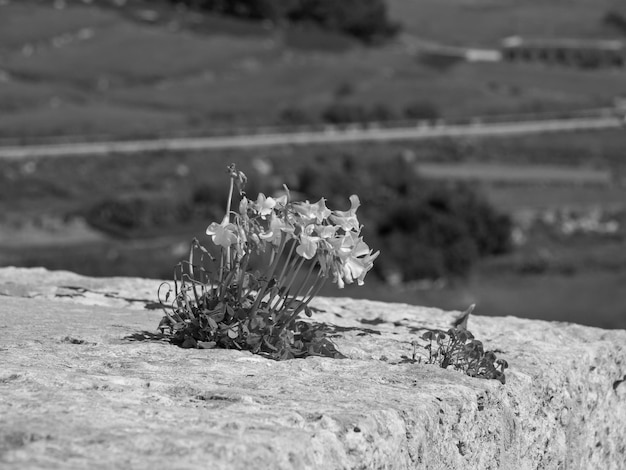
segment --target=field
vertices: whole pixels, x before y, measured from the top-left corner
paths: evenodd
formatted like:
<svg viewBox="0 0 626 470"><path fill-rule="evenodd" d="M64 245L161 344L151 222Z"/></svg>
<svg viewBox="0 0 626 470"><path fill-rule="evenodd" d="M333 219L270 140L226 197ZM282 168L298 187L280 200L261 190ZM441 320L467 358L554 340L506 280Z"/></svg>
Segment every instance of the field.
<svg viewBox="0 0 626 470"><path fill-rule="evenodd" d="M620 0L597 0L590 2L585 0L551 1L517 0L389 0L392 16L403 22L409 32L432 41L465 46L493 47L504 37L516 35L546 38L554 37L577 38L604 38L619 37L619 33L603 24L602 20L607 10L620 8Z"/></svg>
<svg viewBox="0 0 626 470"><path fill-rule="evenodd" d="M122 138L215 133L249 127L285 124L281 112L288 108L315 117L334 102L371 106L382 104L399 118L407 105L429 103L444 117L569 110L612 105L614 97L626 94L626 73L622 70L579 70L534 64L458 63L441 68L419 62L412 47L417 42L496 48L501 38L515 33L540 36L605 38L617 36L601 19L616 3L608 0L559 2L468 0L390 0L392 16L403 21L406 32L389 44L369 49L348 38L307 29L284 30L220 17L202 17L154 3L155 19L131 8L92 7L69 1L64 9L53 8L50 2L23 0L0 3L0 138L6 142ZM477 314L510 315L581 323L610 328L626 328L626 187L626 131L616 130L490 139L467 139L393 143L172 154L114 155L106 157L0 161L0 265L44 266L95 275L126 275L169 278L174 264L184 256L192 236L202 238L211 217L204 200L225 192L224 166L233 161L258 184L250 191L281 188L305 164L323 165L350 155L357 163L401 157L412 160L423 177L447 183L464 179L499 210L514 217L517 246L510 254L480 261L467 279L389 285L370 277L367 289L325 290L324 295L347 295L460 309L477 302ZM118 234L87 223L91 212L102 203L136 198L159 217L136 230Z"/></svg>
<svg viewBox="0 0 626 470"><path fill-rule="evenodd" d="M419 42L472 45L497 48L500 38L513 34L544 35L540 26L553 35L611 37L617 34L601 22L610 2L541 3L533 2L497 2L448 0L390 1L391 15L401 19L406 31L397 39L381 47L367 48L342 36L295 28L284 30L261 27L253 23L211 16L201 19L158 2L134 10L131 3L122 8L86 6L81 2L68 2L64 9L52 8L52 2L23 1L0 4L0 138L35 141L42 138L78 138L137 137L170 134L201 134L229 128L285 124L281 112L294 109L314 120L324 109L337 102L366 106L383 105L389 114L401 119L407 105L428 103L444 117L579 109L612 105L614 97L626 93L623 70L578 70L534 64L458 63L441 68L419 62L412 44ZM152 19L146 20L145 10L152 12Z"/></svg>

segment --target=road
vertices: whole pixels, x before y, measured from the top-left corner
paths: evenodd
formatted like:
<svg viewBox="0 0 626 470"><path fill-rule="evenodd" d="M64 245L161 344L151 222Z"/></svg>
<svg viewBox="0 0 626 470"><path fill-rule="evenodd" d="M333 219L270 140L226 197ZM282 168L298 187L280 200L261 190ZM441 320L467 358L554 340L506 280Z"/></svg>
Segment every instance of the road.
<svg viewBox="0 0 626 470"><path fill-rule="evenodd" d="M447 137L490 137L537 133L608 129L624 127L624 120L616 116L598 116L521 122L485 123L478 121L468 124L422 124L410 127L384 128L355 128L344 130L332 128L321 131L314 131L283 133L270 133L255 135L224 136L193 138L176 138L130 141L119 141L18 146L8 146L0 147L0 159L17 159L39 157L55 157L76 156L141 153L151 151L178 151L241 148L253 148L290 145L334 144L356 142L406 141Z"/></svg>

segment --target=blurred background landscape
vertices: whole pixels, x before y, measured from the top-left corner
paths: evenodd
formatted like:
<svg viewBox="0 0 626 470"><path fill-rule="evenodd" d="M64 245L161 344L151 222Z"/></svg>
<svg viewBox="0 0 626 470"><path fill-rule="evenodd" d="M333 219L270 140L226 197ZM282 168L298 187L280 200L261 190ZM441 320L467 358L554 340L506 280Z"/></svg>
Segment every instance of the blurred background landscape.
<svg viewBox="0 0 626 470"><path fill-rule="evenodd" d="M626 8L621 0L218 0L0 0L0 149L19 146L294 132L303 129L332 134L353 128L366 129L524 121L590 116L623 118L626 83ZM206 243L205 226L223 217L228 179L224 168L232 161L249 176L248 195L273 194L285 183L295 195L314 201L325 196L331 209L347 210L349 194L360 195L364 239L381 254L364 288L327 288L323 295L343 295L463 310L476 302L476 313L568 321L606 328L626 328L626 126L601 129L529 134L238 148L51 157L0 158L0 265L65 269L92 276L136 276L170 279L174 265L187 254L192 237ZM508 45L521 43L533 48L516 49L522 60L507 58Z"/></svg>

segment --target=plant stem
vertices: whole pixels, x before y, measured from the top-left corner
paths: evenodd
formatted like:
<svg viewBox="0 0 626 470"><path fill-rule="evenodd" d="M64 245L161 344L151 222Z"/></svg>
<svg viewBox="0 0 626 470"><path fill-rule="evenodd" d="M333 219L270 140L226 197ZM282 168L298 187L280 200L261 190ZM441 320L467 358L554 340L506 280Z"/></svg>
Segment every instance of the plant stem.
<svg viewBox="0 0 626 470"><path fill-rule="evenodd" d="M296 308L287 321L283 323L279 331L279 335L292 321L294 321L300 313L319 292L325 283L326 282L326 278L319 277L316 282L316 285L312 286L309 290L310 295L308 296L307 300L302 303Z"/></svg>
<svg viewBox="0 0 626 470"><path fill-rule="evenodd" d="M286 306L286 308L289 308L297 299L301 294L304 289L308 284L308 282L314 269L317 264L316 262L312 262L310 265L309 269L305 278L301 283L295 294L292 298L290 302Z"/></svg>
<svg viewBox="0 0 626 470"><path fill-rule="evenodd" d="M239 272L237 290L237 303L240 303L241 301L243 290L243 284L250 256L248 252L243 258L243 262L239 268Z"/></svg>
<svg viewBox="0 0 626 470"><path fill-rule="evenodd" d="M281 292L281 288L285 287L285 280L289 278L289 274L290 270L293 271L293 267L298 259L293 257L293 253L296 245L295 241L293 241L289 252L287 256L283 262L283 266L280 274L277 279L276 288L277 286L276 292L271 295L267 303L269 307L272 302L277 295L279 296L279 302L273 307L271 307L271 310L275 310L280 301Z"/></svg>
<svg viewBox="0 0 626 470"><path fill-rule="evenodd" d="M297 266L289 272L289 277L288 275L289 283L285 286L284 296L281 297L279 293L279 298L275 305L271 309L274 310L280 305L282 300L283 306L286 306L289 295L289 292L294 282L296 277L300 270L305 260L306 259L301 257L299 260L295 259L293 260L292 264L297 264ZM283 279L280 280L282 283Z"/></svg>
<svg viewBox="0 0 626 470"><path fill-rule="evenodd" d="M234 179L231 175L230 181L229 192L227 201L226 212L225 218L227 219L228 223L230 223L230 213L233 193L234 187ZM226 249L226 256L225 254L226 262L226 270L230 270L230 245Z"/></svg>
<svg viewBox="0 0 626 470"><path fill-rule="evenodd" d="M234 177L231 176L228 196L226 210L226 215L229 219L230 221L230 215L232 198L234 189Z"/></svg>
<svg viewBox="0 0 626 470"><path fill-rule="evenodd" d="M315 296L316 296L326 283L327 279L326 277L318 277L315 287L311 288L307 294L308 298L298 307L297 311L298 313L306 307Z"/></svg>
<svg viewBox="0 0 626 470"><path fill-rule="evenodd" d="M270 283L275 271L281 256L286 244L286 237L281 242L281 243L277 252L274 260L270 267L266 273L266 283L260 290L257 294L255 301L251 309L251 313L254 314L258 308L261 302L262 298L266 295L268 287Z"/></svg>
<svg viewBox="0 0 626 470"><path fill-rule="evenodd" d="M292 244L289 252L285 261L278 280L282 281L285 277L285 273L290 262L291 262L293 254L296 244L295 239Z"/></svg>

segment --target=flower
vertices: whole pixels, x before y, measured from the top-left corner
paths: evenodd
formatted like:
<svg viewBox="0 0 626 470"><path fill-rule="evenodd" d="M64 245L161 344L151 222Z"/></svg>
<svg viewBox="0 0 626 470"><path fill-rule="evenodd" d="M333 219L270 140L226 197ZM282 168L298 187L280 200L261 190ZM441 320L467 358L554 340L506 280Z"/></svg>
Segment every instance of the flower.
<svg viewBox="0 0 626 470"><path fill-rule="evenodd" d="M239 213L243 216L247 215L248 210L250 201L247 197L242 197L239 206Z"/></svg>
<svg viewBox="0 0 626 470"><path fill-rule="evenodd" d="M359 286L363 286L365 276L373 266L373 261L379 256L380 252L373 253L368 249L365 255L358 257L356 254L352 255L345 260L343 267L343 276L347 283L351 283L356 279Z"/></svg>
<svg viewBox="0 0 626 470"><path fill-rule="evenodd" d="M380 252L373 253L367 244L355 232L349 232L341 237L334 238L330 242L334 249L335 261L333 264L333 274L337 283L340 288L344 288L344 281L350 284L356 280L359 285L363 285L366 274L373 266L373 261L379 256Z"/></svg>
<svg viewBox="0 0 626 470"><path fill-rule="evenodd" d="M312 221L314 220L318 223L320 223L326 219L327 219L331 212L326 206L324 198L321 198L317 203L313 204L309 203L308 201L304 202L297 202L293 203L293 207L298 214L308 221Z"/></svg>
<svg viewBox="0 0 626 470"><path fill-rule="evenodd" d="M262 217L269 215L273 212L274 207L276 206L277 202L274 198L270 197L266 197L263 193L259 193L256 203L256 207L258 214Z"/></svg>
<svg viewBox="0 0 626 470"><path fill-rule="evenodd" d="M210 224L206 231L207 235L211 235L214 244L227 248L238 241L238 235L237 237L238 230L236 226L229 222L229 218L227 214L220 225L214 222Z"/></svg>
<svg viewBox="0 0 626 470"><path fill-rule="evenodd" d="M301 232L299 238L300 244L296 248L296 253L308 260L312 259L315 256L320 238L316 236L312 236L312 233L315 227L313 224L310 224Z"/></svg>
<svg viewBox="0 0 626 470"><path fill-rule="evenodd" d="M237 188L239 194L244 194L244 187L247 181L246 175L241 171L237 170L234 163L227 166L227 171L233 183Z"/></svg>
<svg viewBox="0 0 626 470"><path fill-rule="evenodd" d="M356 215L356 211L360 205L360 201L357 195L351 195L349 199L351 203L351 208L347 211L333 211L330 217L331 221L338 225L342 228L347 231L355 230L357 233L360 229L360 225Z"/></svg>
<svg viewBox="0 0 626 470"><path fill-rule="evenodd" d="M316 225L315 227L315 231L320 238L325 239L329 239L335 236L337 229L337 227L332 225Z"/></svg>
<svg viewBox="0 0 626 470"><path fill-rule="evenodd" d="M282 239L283 233L291 234L294 233L294 228L288 221L276 214L276 212L272 212L270 218L267 230L259 233L259 238L265 241L269 241L275 245L279 245Z"/></svg>

